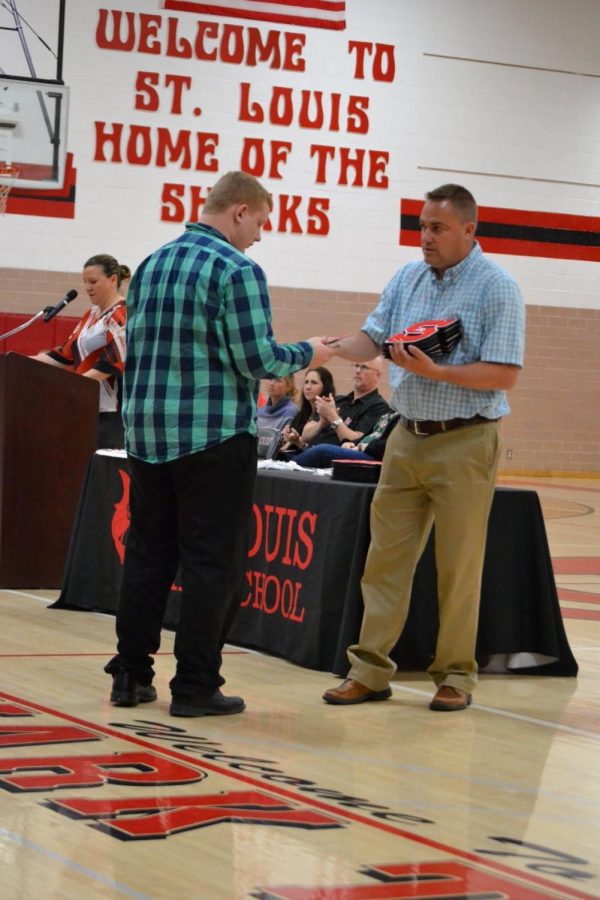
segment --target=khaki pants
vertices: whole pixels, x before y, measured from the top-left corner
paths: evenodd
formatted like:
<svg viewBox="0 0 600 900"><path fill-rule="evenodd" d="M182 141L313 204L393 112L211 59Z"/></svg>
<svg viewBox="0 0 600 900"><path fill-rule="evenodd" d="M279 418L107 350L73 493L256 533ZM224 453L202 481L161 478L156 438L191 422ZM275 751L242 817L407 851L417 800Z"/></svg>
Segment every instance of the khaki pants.
<svg viewBox="0 0 600 900"><path fill-rule="evenodd" d="M399 638L407 618L415 569L435 521L435 553L438 581L439 628L435 658L428 671L437 686L445 684L471 693L477 681L477 666L475 655L481 583L489 513L493 497L499 453L499 422L491 422L469 426L427 437L416 436L398 424L388 439L379 483L371 506L371 543L361 584L364 601L364 615L358 643L347 650L351 665L350 677L377 691L386 689L397 668L388 655Z"/></svg>

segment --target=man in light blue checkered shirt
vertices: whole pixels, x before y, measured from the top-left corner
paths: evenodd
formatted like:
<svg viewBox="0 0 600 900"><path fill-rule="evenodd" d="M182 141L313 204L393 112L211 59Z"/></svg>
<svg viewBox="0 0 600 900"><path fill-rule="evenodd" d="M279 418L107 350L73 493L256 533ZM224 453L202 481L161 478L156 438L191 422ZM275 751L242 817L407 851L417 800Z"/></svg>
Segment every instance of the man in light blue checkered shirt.
<svg viewBox="0 0 600 900"><path fill-rule="evenodd" d="M476 637L488 517L493 497L500 448L499 419L510 411L505 392L514 386L524 358L524 306L519 287L508 273L485 257L475 239L477 210L474 198L464 187L448 184L428 193L420 217L423 261L406 264L389 282L376 309L368 316L361 332L338 342L338 354L353 360L370 360L390 337L399 335L416 323L460 319L462 336L450 352L434 358L418 348L398 341L390 344L392 405L400 414L400 421L388 439L380 479L371 508L371 544L362 581L365 610L358 643L348 649L350 672L343 684L324 693L327 703L343 705L390 698L389 682L397 669L389 655L402 632L408 614L414 570L435 521L438 586L439 626L435 657L428 671L438 689L429 707L440 712L467 709L477 680Z"/></svg>

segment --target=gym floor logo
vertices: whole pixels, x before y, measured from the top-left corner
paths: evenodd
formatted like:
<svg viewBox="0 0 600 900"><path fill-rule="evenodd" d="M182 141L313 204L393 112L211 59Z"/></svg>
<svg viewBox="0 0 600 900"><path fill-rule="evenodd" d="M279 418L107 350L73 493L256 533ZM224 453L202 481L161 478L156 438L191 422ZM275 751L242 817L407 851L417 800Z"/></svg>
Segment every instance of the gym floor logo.
<svg viewBox="0 0 600 900"><path fill-rule="evenodd" d="M549 893L521 884L517 884L511 879L484 871L461 861L445 860L432 862L365 866L361 873L376 880L378 884L342 885L306 888L290 885L273 885L259 889L250 895L258 900L343 900L400 900L404 898L436 898L440 900L501 900L548 900Z"/></svg>
<svg viewBox="0 0 600 900"><path fill-rule="evenodd" d="M510 838L495 837L496 848L473 851L460 850L386 822L376 824L353 810L337 808L321 800L312 800L279 785L267 784L241 770L233 772L218 762L218 753L200 762L173 748L159 748L143 738L125 735L115 728L84 721L15 697L0 694L0 718L16 720L0 724L0 750L42 748L41 754L0 757L0 788L17 795L40 793L40 806L86 825L120 841L161 840L177 834L224 824L273 826L313 831L346 829L354 825L378 828L447 855L448 859L366 865L360 870L361 884L309 886L295 885L250 886L250 896L263 900L374 900L409 898L471 898L475 900L541 900L550 896L590 897L557 884L549 878L588 879L595 877L583 868L587 861ZM91 754L85 749L43 753L43 748L52 745L85 745L115 740L126 743L126 749L115 751L109 742L103 753ZM38 720L31 725L23 719L35 719L42 714L61 719L58 724ZM96 789L112 785L122 796L106 796ZM203 794L193 787L210 779L212 791ZM509 865L518 858L531 872L520 872ZM65 795L62 791L94 793ZM231 789L222 779L235 780ZM159 789L170 788L163 796Z"/></svg>

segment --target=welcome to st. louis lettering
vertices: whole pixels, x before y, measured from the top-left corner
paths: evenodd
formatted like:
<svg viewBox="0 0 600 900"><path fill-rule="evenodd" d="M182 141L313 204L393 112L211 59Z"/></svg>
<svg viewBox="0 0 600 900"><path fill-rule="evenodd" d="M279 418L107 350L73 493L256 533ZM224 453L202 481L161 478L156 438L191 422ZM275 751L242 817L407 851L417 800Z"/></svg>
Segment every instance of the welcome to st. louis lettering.
<svg viewBox="0 0 600 900"><path fill-rule="evenodd" d="M310 511L266 504L260 506L255 503L253 507L254 530L248 555L249 560L261 561L277 570L266 573L257 568L247 570L248 593L240 606L254 608L268 615L279 615L288 620L300 623L304 621L305 611L300 599L302 581L297 579L310 567L314 554L314 537L318 521L318 514Z"/></svg>
<svg viewBox="0 0 600 900"><path fill-rule="evenodd" d="M94 162L116 165L151 166L207 175L212 182L218 176L221 133L206 121L206 106L191 75L153 70L147 62L158 57L205 65L215 63L241 67L252 73L258 66L304 79L308 36L300 32L196 19L184 13L180 16L99 8L95 34L96 47L104 51L131 54L135 60L140 54L144 63L132 78L133 105L138 122L95 121ZM389 151L354 145L354 138L368 135L371 127L371 97L359 93L276 84L257 85L247 77L238 82L237 109L229 109L232 125L236 121L250 133L240 134L239 168L259 178L283 179L294 154L294 143L276 130L294 128L319 138L302 151L309 156L300 162L304 170L313 168L313 182L321 188L332 183L349 188L388 190ZM281 193L273 196L274 208L265 229L283 233L328 236L331 197ZM396 68L394 45L349 39L345 47L349 60L348 76L355 82L371 81L393 86ZM166 222L197 220L211 186L168 181L162 185L160 218ZM205 128L193 128L202 119Z"/></svg>
<svg viewBox="0 0 600 900"><path fill-rule="evenodd" d="M315 829L344 827L344 822L323 812L291 803L261 790L221 791L215 794L156 794L156 788L195 784L208 778L208 773L199 767L175 760L148 749L135 747L132 751L89 755L65 754L0 758L0 788L15 794L38 792L46 793L68 789L87 790L115 785L142 789L140 795L111 798L93 798L74 796L41 800L44 806L71 818L82 820L113 837L123 840L163 839L177 833L228 822ZM104 740L104 735L77 725L25 726L20 723L0 725L0 748ZM24 705L0 702L0 717L32 717L36 714ZM152 795L143 794L151 788Z"/></svg>

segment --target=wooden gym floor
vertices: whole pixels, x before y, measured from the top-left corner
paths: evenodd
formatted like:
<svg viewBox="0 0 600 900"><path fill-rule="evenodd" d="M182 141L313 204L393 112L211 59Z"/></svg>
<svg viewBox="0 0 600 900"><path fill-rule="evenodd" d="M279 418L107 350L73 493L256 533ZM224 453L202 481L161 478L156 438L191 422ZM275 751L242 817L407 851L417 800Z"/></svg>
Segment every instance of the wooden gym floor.
<svg viewBox="0 0 600 900"><path fill-rule="evenodd" d="M331 707L320 701L323 690L337 682L334 677L230 646L225 655L226 690L245 696L247 711L227 718L175 719L168 716L172 634L166 633L157 661L159 701L131 709L114 709L108 702L109 679L101 671L114 646L114 620L107 615L46 609L57 591L0 591L0 895L6 900L37 898L124 898L348 900L412 897L515 898L600 898L600 481L591 479L505 478L500 483L535 488L541 496L569 642L581 669L578 678L483 675L471 710L446 716L427 710L432 687L424 673L403 673L395 682L392 701L349 708Z"/></svg>

